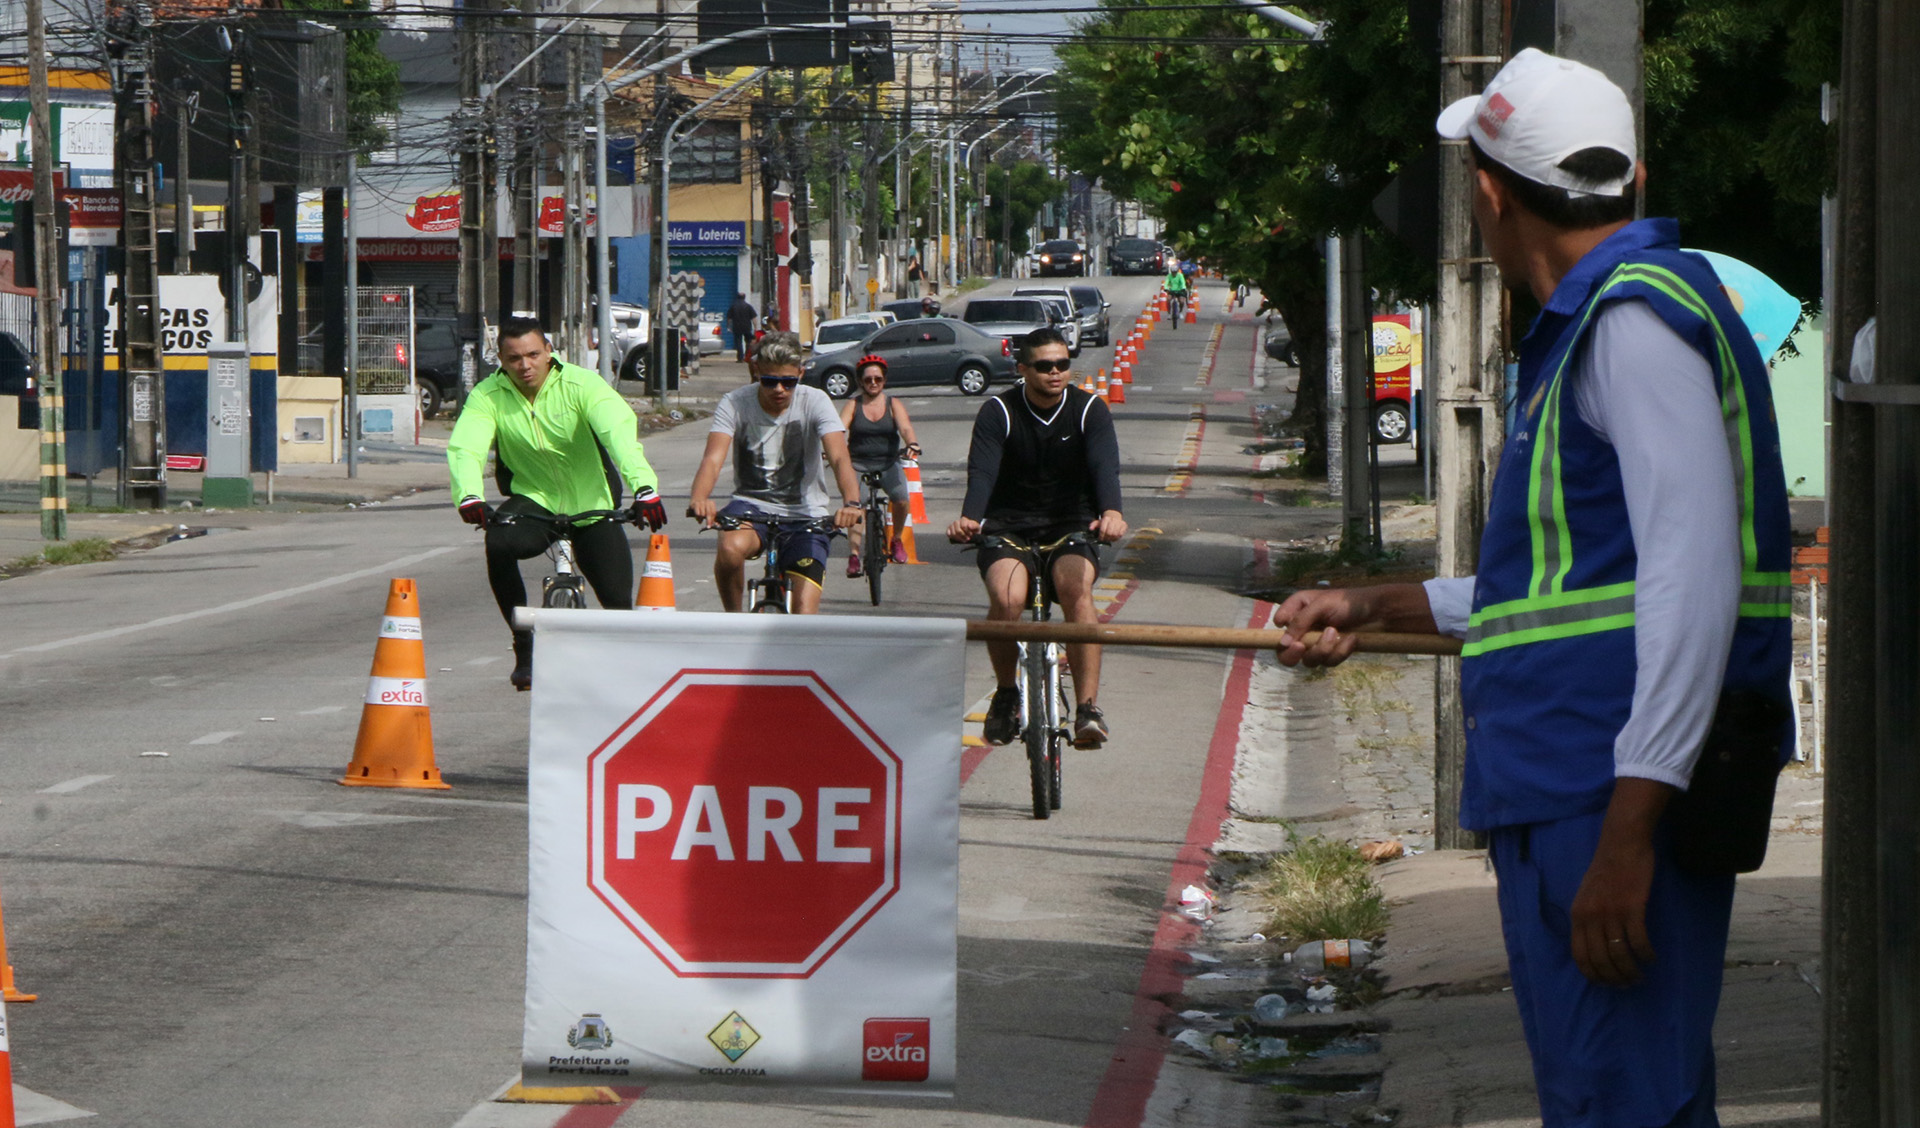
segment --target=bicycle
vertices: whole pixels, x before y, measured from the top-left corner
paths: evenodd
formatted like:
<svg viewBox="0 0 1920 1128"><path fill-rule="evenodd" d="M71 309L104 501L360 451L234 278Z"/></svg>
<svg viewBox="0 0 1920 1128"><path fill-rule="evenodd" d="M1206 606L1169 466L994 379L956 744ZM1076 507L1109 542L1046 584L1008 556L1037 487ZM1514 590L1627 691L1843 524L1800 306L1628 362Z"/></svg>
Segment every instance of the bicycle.
<svg viewBox="0 0 1920 1128"><path fill-rule="evenodd" d="M1177 330L1184 316L1188 298L1188 291L1181 291L1176 293L1170 291L1169 298L1170 322L1170 330Z"/></svg>
<svg viewBox="0 0 1920 1128"><path fill-rule="evenodd" d="M1072 708L1066 693L1062 669L1065 648L1059 642L1020 643L1016 680L1021 700L1022 737L1029 763L1034 819L1044 820L1061 807L1063 784L1062 748L1071 741ZM1047 545L1034 546L1003 535L982 533L970 547L1004 548L1022 557L1029 577L1028 613L1032 622L1048 622L1056 599L1051 570L1059 550L1071 545L1091 545L1097 555L1100 546L1088 532L1074 532Z"/></svg>
<svg viewBox="0 0 1920 1128"><path fill-rule="evenodd" d="M725 514L716 514L709 528L724 531L731 531L759 524L766 526L763 549L764 569L761 579L748 579L746 586L747 603L751 612L785 614L790 612L788 579L781 565L780 543L782 533L792 531L821 533L831 537L845 534L834 525L831 518L769 518L756 522ZM698 517L690 508L687 515Z"/></svg>
<svg viewBox="0 0 1920 1128"><path fill-rule="evenodd" d="M543 578L541 607L545 608L586 609L585 577L578 572L569 536L559 534L547 545L546 554L554 568L553 574ZM524 520L542 523L563 534L575 527L603 520L631 524L633 519L626 511L608 510L591 510L576 514L562 514L546 515L534 513L496 512L491 519L494 523L511 525Z"/></svg>
<svg viewBox="0 0 1920 1128"><path fill-rule="evenodd" d="M887 539L889 528L889 502L883 483L885 471L862 472L860 478L863 489L863 555L860 562L867 581L871 605L880 606L882 599L882 574L890 561L890 546Z"/></svg>

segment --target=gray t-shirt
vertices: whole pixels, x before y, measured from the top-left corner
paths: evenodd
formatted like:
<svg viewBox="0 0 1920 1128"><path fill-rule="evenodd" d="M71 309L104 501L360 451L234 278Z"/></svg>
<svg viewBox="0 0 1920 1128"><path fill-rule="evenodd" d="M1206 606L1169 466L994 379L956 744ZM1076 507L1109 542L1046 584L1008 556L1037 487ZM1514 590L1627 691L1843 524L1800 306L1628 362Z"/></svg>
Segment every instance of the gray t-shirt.
<svg viewBox="0 0 1920 1128"><path fill-rule="evenodd" d="M819 389L803 386L796 388L793 401L779 417L771 416L760 406L757 384L749 384L722 397L712 416L711 433L731 435L735 480L734 501L747 503L773 517L825 517L831 513L822 437L845 430L829 396Z"/></svg>

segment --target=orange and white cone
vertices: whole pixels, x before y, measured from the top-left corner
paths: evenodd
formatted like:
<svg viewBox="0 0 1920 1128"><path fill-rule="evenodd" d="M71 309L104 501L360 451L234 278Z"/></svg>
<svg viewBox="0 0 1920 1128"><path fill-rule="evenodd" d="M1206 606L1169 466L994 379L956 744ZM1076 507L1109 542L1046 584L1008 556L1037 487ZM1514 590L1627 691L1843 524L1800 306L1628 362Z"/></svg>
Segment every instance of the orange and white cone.
<svg viewBox="0 0 1920 1128"><path fill-rule="evenodd" d="M1101 366L1098 370L1098 376L1094 391L1094 394L1104 400L1109 397L1110 389L1110 382L1105 368Z"/></svg>
<svg viewBox="0 0 1920 1128"><path fill-rule="evenodd" d="M644 611L672 611L677 610L669 541L668 535L654 532L650 537L649 545L636 597L636 609Z"/></svg>
<svg viewBox="0 0 1920 1128"><path fill-rule="evenodd" d="M450 789L441 779L435 763L426 682L423 638L415 580L409 579L392 579L376 648L353 758L341 785L431 789Z"/></svg>
<svg viewBox="0 0 1920 1128"><path fill-rule="evenodd" d="M914 460L907 460L902 463L909 492L909 513L905 527L895 529L893 534L903 543L907 564L924 564L918 557L913 531L914 525L926 525L930 523L924 501L923 484L918 462Z"/></svg>
<svg viewBox="0 0 1920 1128"><path fill-rule="evenodd" d="M1197 324L1197 303L1190 300L1187 307L1185 315L1185 322L1188 324Z"/></svg>
<svg viewBox="0 0 1920 1128"><path fill-rule="evenodd" d="M1126 380L1117 378L1112 380L1108 388L1107 398L1110 405L1117 405L1126 403Z"/></svg>
<svg viewBox="0 0 1920 1128"><path fill-rule="evenodd" d="M17 1122L14 1100L8 1035L4 1003L0 1001L0 1128L15 1128Z"/></svg>

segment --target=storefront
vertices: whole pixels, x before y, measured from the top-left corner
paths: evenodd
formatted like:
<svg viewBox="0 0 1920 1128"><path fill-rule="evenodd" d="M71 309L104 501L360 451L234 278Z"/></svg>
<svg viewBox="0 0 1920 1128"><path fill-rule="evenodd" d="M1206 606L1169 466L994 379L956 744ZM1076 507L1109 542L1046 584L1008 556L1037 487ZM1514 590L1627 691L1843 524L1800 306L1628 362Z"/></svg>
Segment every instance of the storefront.
<svg viewBox="0 0 1920 1128"><path fill-rule="evenodd" d="M669 221L670 261L671 272L694 272L701 276L706 286L701 305L703 312L723 315L733 302L735 295L749 291L747 263L747 223L740 221Z"/></svg>

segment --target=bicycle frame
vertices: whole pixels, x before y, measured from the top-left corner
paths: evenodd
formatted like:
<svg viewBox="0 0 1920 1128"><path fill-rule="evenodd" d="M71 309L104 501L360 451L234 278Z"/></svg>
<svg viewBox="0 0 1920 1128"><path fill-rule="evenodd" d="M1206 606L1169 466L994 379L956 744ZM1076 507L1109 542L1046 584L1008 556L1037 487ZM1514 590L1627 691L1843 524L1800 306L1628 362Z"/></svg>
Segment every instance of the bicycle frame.
<svg viewBox="0 0 1920 1128"><path fill-rule="evenodd" d="M547 545L545 552L553 567L553 573L543 578L541 592L541 607L586 609L585 578L579 573L569 534L573 528L600 519L621 523L630 521L626 513L614 510L596 510L575 514L556 514L551 516L529 513L497 513L494 520L502 524L515 524L524 519L547 525L558 533Z"/></svg>
<svg viewBox="0 0 1920 1128"><path fill-rule="evenodd" d="M791 613L790 586L781 565L779 545L782 531L808 530L826 533L829 537L842 534L827 518L786 519L773 518L759 523L766 526L762 552L764 565L762 578L746 580L743 603L751 613ZM712 528L722 531L732 531L753 526L756 522L729 516L715 516Z"/></svg>

